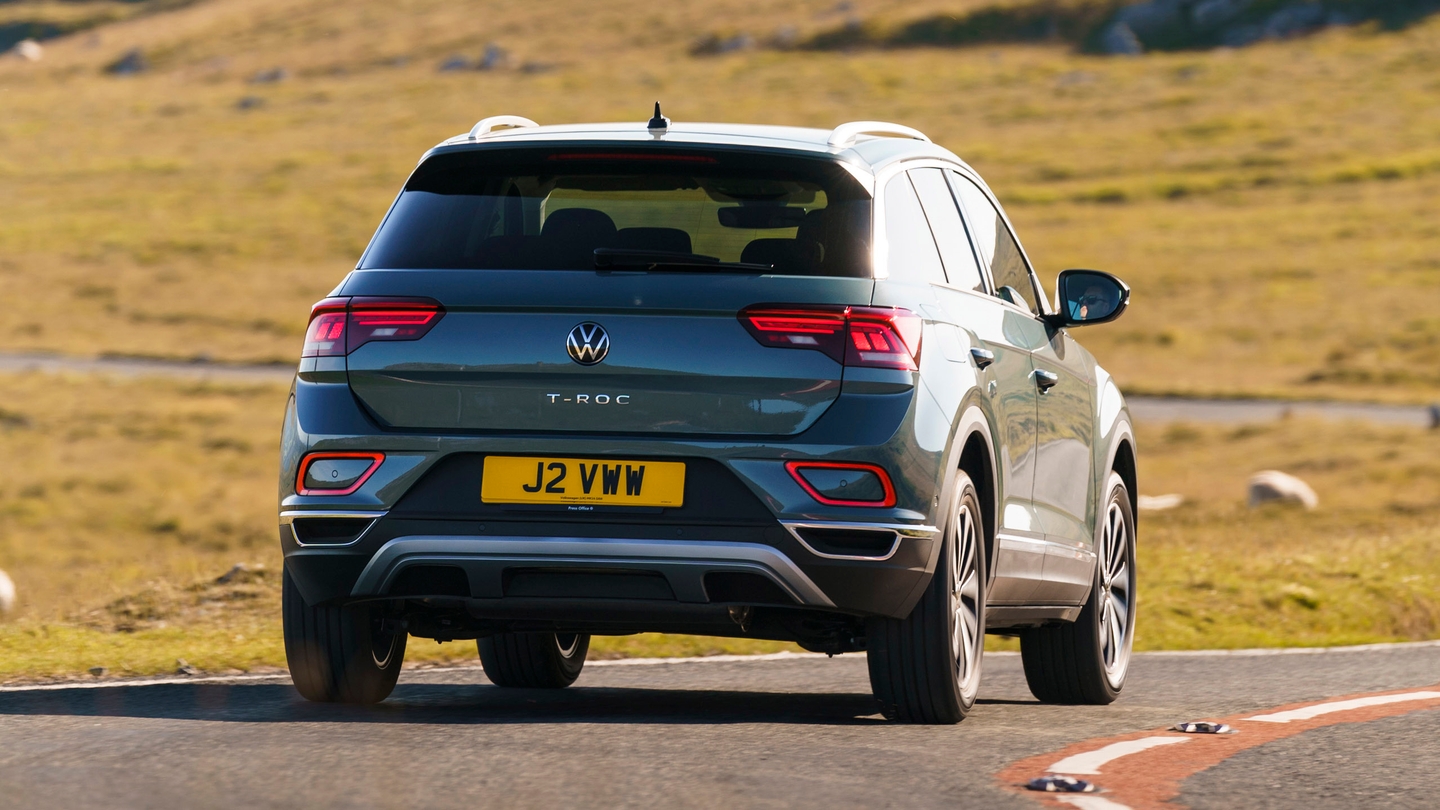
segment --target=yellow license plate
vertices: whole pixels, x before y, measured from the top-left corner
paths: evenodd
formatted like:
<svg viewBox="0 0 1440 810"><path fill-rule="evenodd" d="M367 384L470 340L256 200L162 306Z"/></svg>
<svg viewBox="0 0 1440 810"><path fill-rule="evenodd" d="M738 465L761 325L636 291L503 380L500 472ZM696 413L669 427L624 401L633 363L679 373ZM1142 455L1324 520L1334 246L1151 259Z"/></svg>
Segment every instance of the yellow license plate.
<svg viewBox="0 0 1440 810"><path fill-rule="evenodd" d="M678 462L667 462L535 457L492 457L485 458L480 498L486 503L641 506L652 507L680 507L683 503L685 464Z"/></svg>

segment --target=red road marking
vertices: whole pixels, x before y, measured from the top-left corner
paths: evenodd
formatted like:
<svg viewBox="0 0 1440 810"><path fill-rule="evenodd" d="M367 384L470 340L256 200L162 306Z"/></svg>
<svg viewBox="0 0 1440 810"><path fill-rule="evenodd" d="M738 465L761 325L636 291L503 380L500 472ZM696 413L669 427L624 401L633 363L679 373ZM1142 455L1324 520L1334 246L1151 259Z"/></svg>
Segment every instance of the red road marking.
<svg viewBox="0 0 1440 810"><path fill-rule="evenodd" d="M1409 689L1385 692L1357 694L1291 704L1218 718L1239 731L1229 735L1183 734L1162 728L1088 740L1054 751L1017 761L995 775L1003 786L1055 807L1074 807L1059 798L1064 795L1027 791L1024 786L1029 780L1047 773L1047 768L1065 758L1090 752L1107 745L1159 735L1181 737L1192 741L1185 745L1166 745L1130 754L1105 764L1100 775L1085 778L1102 788L1106 799L1134 810L1173 810L1184 779L1216 765L1241 751L1317 728L1344 723L1358 723L1440 707L1440 696L1339 711L1283 723L1254 721L1247 718L1357 698L1403 694L1423 690Z"/></svg>

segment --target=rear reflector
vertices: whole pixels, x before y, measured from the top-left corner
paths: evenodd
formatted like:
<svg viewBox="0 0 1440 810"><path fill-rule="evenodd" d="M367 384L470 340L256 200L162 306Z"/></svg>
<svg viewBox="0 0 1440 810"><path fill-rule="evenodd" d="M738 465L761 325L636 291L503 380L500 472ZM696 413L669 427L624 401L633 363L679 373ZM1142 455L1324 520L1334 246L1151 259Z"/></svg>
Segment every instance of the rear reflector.
<svg viewBox="0 0 1440 810"><path fill-rule="evenodd" d="M356 298L326 298L313 306L302 357L342 356L354 351L366 343L376 341L407 341L421 339L443 316L445 311L439 303L429 299Z"/></svg>
<svg viewBox="0 0 1440 810"><path fill-rule="evenodd" d="M779 348L816 350L847 366L917 370L923 320L915 313L899 308L864 307L794 307L755 305L739 312L740 323L763 345Z"/></svg>
<svg viewBox="0 0 1440 810"><path fill-rule="evenodd" d="M789 461L784 465L792 478L818 503L835 506L890 507L895 505L896 499L892 482L884 468L877 465L859 463L810 461Z"/></svg>
<svg viewBox="0 0 1440 810"><path fill-rule="evenodd" d="M383 462L385 454L376 452L317 452L305 456L300 463L296 483L296 494L307 496L320 495L348 495L358 490Z"/></svg>

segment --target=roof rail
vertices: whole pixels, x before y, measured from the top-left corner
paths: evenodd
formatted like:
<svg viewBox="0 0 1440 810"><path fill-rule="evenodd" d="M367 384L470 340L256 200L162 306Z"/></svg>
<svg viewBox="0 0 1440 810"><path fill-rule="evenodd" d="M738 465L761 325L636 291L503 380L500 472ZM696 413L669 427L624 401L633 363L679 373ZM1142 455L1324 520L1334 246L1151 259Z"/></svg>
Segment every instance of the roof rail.
<svg viewBox="0 0 1440 810"><path fill-rule="evenodd" d="M895 136L930 142L928 137L916 129L892 123L877 121L856 121L842 124L833 130L828 140L829 147L846 148L853 146L858 136L863 134Z"/></svg>
<svg viewBox="0 0 1440 810"><path fill-rule="evenodd" d="M512 115L499 115L484 118L473 127L469 134L470 139L478 139L488 135L498 129L509 128L528 128L539 127L538 123L523 117Z"/></svg>

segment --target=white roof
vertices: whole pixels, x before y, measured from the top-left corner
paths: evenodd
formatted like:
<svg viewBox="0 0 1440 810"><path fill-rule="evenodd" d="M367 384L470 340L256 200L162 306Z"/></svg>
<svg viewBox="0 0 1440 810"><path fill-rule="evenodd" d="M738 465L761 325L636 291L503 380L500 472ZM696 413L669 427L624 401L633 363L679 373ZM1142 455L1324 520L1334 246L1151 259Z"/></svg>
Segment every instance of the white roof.
<svg viewBox="0 0 1440 810"><path fill-rule="evenodd" d="M837 156L847 155L872 168L900 157L933 156L959 160L952 153L925 140L914 138L923 135L907 128L871 122L859 123L895 127L895 136L865 134L874 130L855 131L859 125L843 125L835 130L767 125L673 122L664 130L649 131L644 121L618 123L589 123L493 129L473 137L469 134L458 135L443 142L437 148L463 146L484 147L541 143L617 143L638 144L655 142L734 146L795 151ZM836 134L843 135L836 146L830 142ZM906 136L901 131L915 133Z"/></svg>

